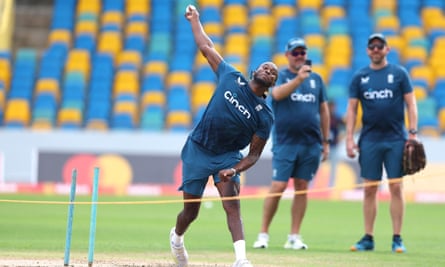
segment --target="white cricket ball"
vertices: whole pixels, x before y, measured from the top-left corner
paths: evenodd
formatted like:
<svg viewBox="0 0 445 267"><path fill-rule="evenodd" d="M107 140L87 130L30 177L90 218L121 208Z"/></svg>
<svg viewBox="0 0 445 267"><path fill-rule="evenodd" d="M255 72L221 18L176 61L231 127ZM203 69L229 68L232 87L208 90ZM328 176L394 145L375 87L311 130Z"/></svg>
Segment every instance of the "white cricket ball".
<svg viewBox="0 0 445 267"><path fill-rule="evenodd" d="M186 12L193 12L191 11L196 10L196 7L193 5L188 5L186 8Z"/></svg>

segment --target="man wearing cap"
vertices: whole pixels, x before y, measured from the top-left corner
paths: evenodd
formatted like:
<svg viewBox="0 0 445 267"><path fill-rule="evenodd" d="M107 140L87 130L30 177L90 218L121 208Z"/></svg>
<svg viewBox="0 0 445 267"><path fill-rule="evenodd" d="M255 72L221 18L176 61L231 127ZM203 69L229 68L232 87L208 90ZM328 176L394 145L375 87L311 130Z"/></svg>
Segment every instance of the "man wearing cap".
<svg viewBox="0 0 445 267"><path fill-rule="evenodd" d="M291 211L291 225L287 240L284 245L285 249L299 250L308 248L301 238L300 230L307 206L307 194L308 184L312 180L318 169L321 160L325 160L329 153L329 111L325 87L320 75L311 71L311 66L307 62L307 48L303 38L293 38L288 41L285 50L285 55L288 61L288 67L280 71L276 85L271 91L272 107L275 117L275 122L273 130L273 145L272 149L273 155L272 165L273 169L271 185L269 191L270 196L264 200L262 223L260 232L253 248L267 248L269 239L268 231L272 220L277 210L282 194L288 186L289 179L293 178L295 191Z"/></svg>
<svg viewBox="0 0 445 267"><path fill-rule="evenodd" d="M349 98L346 121L346 145L347 155L353 159L359 151L358 161L360 166L360 174L364 182L364 197L363 204L364 226L365 235L355 244L351 247L351 251L367 251L375 249L373 236L375 219L377 214L377 195L379 184L382 179L383 166L389 183L390 201L390 213L392 221L392 252L403 253L406 249L402 241L401 233L404 211L404 201L402 189L402 161L404 146L407 139L417 139L417 108L412 85L406 69L401 66L388 63L387 58L390 49L385 38L382 34L376 33L368 37L367 54L371 61L369 65L357 71L352 78L349 88ZM362 120L362 126L357 145L354 138L358 106L360 102L363 111ZM407 109L407 118L409 132L405 127L405 104Z"/></svg>

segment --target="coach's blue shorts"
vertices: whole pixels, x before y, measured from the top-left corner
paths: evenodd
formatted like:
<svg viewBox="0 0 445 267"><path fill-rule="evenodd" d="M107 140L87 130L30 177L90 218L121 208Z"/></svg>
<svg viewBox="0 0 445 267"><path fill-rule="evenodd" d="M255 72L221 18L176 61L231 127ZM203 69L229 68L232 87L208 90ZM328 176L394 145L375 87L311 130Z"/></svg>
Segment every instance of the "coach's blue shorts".
<svg viewBox="0 0 445 267"><path fill-rule="evenodd" d="M359 141L359 163L361 170L361 177L371 180L381 180L383 173L383 166L384 166L388 178L399 178L403 176L402 163L405 140L399 141L374 142L366 141Z"/></svg>
<svg viewBox="0 0 445 267"><path fill-rule="evenodd" d="M188 138L181 152L182 166L182 184L178 189L187 193L198 196L202 196L210 175L212 175L215 184L219 182L218 172L223 169L231 168L237 164L242 158L242 154L238 151L231 152L219 155L205 149L190 139ZM231 178L234 181L238 183L240 182L239 174Z"/></svg>
<svg viewBox="0 0 445 267"><path fill-rule="evenodd" d="M306 145L299 145L274 146L273 151L273 158L272 162L273 172L272 179L275 181L279 181L288 182L289 178L299 178L307 181L311 181L316 173L320 164L322 151L322 147L320 144Z"/></svg>

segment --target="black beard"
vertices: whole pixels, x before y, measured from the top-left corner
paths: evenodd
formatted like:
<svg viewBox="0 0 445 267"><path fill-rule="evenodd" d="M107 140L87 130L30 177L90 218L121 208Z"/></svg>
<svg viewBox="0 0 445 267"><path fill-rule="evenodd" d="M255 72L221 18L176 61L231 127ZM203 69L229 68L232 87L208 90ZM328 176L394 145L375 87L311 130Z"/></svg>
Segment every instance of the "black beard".
<svg viewBox="0 0 445 267"><path fill-rule="evenodd" d="M272 84L271 82L267 82L260 78L258 78L254 73L253 78L253 80L262 87L269 88L273 85Z"/></svg>

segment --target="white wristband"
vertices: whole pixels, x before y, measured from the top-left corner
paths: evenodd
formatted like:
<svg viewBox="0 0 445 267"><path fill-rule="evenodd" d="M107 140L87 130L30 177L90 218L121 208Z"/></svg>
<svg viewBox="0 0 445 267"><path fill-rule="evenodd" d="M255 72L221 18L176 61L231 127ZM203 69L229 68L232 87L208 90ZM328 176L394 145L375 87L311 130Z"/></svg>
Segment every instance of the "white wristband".
<svg viewBox="0 0 445 267"><path fill-rule="evenodd" d="M237 172L235 168L231 168L231 169L233 172L232 176L234 176L238 173Z"/></svg>

